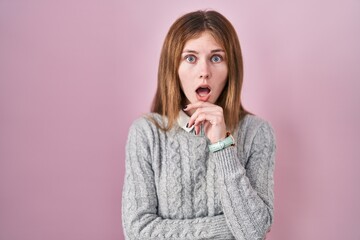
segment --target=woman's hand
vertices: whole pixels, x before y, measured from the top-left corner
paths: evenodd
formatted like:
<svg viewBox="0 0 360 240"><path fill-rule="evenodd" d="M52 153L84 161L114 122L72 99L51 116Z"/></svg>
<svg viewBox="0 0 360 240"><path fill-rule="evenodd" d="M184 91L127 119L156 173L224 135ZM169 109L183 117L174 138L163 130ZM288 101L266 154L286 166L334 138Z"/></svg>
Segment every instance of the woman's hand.
<svg viewBox="0 0 360 240"><path fill-rule="evenodd" d="M211 143L215 143L225 138L226 136L226 127L222 107L208 102L199 101L195 103L187 105L183 110L187 112L196 109L194 113L191 116L188 124L188 128L194 125L196 134L199 134L201 124L205 125L204 126L205 134L209 139Z"/></svg>

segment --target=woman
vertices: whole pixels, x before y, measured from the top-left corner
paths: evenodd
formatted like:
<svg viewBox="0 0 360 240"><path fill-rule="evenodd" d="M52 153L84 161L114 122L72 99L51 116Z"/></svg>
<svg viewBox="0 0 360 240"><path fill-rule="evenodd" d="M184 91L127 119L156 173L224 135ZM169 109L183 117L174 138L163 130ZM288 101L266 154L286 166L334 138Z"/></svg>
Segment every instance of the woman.
<svg viewBox="0 0 360 240"><path fill-rule="evenodd" d="M215 11L197 11L186 14L175 21L165 39L160 58L157 90L150 114L135 121L130 129L126 149L126 174L123 192L122 209L123 226L126 239L190 239L264 239L273 221L273 180L275 145L273 130L267 122L247 112L241 104L240 96L243 74L242 56L238 37L231 23L222 15Z"/></svg>

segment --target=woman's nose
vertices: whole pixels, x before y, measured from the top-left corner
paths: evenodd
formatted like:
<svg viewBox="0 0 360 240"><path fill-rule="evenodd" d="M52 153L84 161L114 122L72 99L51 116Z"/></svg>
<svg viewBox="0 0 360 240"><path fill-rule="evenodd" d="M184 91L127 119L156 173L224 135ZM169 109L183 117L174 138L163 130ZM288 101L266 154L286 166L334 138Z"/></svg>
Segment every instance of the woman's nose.
<svg viewBox="0 0 360 240"><path fill-rule="evenodd" d="M211 77L210 68L209 63L205 60L201 61L199 61L199 77L205 79L207 79Z"/></svg>

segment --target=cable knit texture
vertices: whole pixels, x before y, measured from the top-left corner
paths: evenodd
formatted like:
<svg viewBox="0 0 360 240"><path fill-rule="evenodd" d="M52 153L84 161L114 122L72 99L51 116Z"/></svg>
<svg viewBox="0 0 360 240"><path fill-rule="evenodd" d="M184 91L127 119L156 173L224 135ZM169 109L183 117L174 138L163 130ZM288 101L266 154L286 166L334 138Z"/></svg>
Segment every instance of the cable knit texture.
<svg viewBox="0 0 360 240"><path fill-rule="evenodd" d="M208 147L210 143L203 132L197 136L192 132L187 132L177 125L167 132L160 131L146 116L135 121L130 128L126 148L126 171L122 202L122 216L125 238L129 240L159 240L163 239L180 240L213 239L236 240L264 239L271 226L273 219L273 184L275 149L275 142L274 133L269 123L253 115L247 115L240 123L233 135L236 141L236 146L227 148L215 153L209 152ZM163 121L159 115L151 114L158 121Z"/></svg>

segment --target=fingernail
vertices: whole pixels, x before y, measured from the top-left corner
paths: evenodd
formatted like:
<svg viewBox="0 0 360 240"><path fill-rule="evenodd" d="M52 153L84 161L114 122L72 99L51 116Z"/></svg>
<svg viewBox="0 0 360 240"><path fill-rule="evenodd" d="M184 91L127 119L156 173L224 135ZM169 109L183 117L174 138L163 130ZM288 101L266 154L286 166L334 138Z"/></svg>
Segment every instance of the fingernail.
<svg viewBox="0 0 360 240"><path fill-rule="evenodd" d="M186 104L185 107L184 106L183 110L186 110L188 106Z"/></svg>

